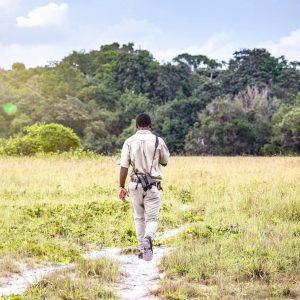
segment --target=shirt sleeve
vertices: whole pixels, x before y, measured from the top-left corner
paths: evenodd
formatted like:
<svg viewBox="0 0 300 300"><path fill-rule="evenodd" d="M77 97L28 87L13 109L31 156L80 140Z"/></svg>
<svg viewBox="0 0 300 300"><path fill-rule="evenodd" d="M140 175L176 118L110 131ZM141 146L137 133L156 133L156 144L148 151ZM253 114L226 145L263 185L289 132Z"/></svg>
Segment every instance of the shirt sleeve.
<svg viewBox="0 0 300 300"><path fill-rule="evenodd" d="M130 164L130 154L128 141L126 140L123 145L121 153L120 164L121 167L129 168Z"/></svg>
<svg viewBox="0 0 300 300"><path fill-rule="evenodd" d="M166 144L165 143L162 139L160 139L160 143L161 147L160 151L159 162L160 164L165 166L166 165L167 165L169 160L170 154Z"/></svg>

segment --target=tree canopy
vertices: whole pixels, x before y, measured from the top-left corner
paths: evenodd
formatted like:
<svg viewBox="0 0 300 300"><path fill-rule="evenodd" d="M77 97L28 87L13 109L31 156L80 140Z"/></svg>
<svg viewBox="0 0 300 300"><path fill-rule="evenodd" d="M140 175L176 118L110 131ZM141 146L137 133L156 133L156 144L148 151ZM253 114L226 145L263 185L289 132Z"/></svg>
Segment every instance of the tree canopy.
<svg viewBox="0 0 300 300"><path fill-rule="evenodd" d="M288 62L284 56L274 57L265 49L244 49L234 52L232 58L227 62L214 59L202 54L194 55L187 53L179 54L169 63L159 63L146 49L136 49L133 43L123 44L115 43L101 46L99 50L74 52L62 59L42 67L28 68L21 62L13 63L11 70L0 70L0 139L21 136L25 128L37 123L57 123L70 128L78 135L84 148L107 154L113 154L117 152L126 137L134 131L134 118L138 113L147 112L153 117L153 131L165 139L172 153L177 154L249 155L278 154L300 154L300 62Z"/></svg>

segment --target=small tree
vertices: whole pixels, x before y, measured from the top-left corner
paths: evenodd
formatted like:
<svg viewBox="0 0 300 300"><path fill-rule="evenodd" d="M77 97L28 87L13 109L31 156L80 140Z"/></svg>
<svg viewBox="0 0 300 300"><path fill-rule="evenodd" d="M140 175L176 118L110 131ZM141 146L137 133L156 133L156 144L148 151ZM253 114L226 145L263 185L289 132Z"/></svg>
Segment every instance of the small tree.
<svg viewBox="0 0 300 300"><path fill-rule="evenodd" d="M63 125L51 123L52 124L35 124L31 126L27 127L23 131L23 135L19 137L11 138L3 142L1 152L8 155L33 155L40 152L47 153L56 153L67 152L79 148L81 145L79 137L74 133L72 129L63 126Z"/></svg>

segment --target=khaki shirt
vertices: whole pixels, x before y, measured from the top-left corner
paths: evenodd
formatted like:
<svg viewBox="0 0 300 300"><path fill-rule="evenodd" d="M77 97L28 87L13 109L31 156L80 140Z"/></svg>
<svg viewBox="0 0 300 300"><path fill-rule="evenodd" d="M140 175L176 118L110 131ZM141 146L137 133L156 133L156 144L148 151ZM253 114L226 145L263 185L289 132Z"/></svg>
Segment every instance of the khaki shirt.
<svg viewBox="0 0 300 300"><path fill-rule="evenodd" d="M144 174L150 171L155 148L156 135L152 134L150 130L138 130L137 132L125 141L122 150L120 162L121 167L129 168L130 164L134 167L137 174ZM168 162L170 154L168 149L163 139L159 137L159 144L153 161L153 165L151 175L154 179L161 180L163 176L161 169L161 165L166 165ZM132 170L131 177L135 174Z"/></svg>

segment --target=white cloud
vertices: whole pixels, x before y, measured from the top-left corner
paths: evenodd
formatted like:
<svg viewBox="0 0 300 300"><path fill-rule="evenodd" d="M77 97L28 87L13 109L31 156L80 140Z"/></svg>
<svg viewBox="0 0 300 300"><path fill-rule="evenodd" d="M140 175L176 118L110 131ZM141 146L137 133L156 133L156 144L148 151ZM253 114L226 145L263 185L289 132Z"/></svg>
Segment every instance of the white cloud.
<svg viewBox="0 0 300 300"><path fill-rule="evenodd" d="M281 37L277 42L271 41L266 41L258 44L257 47L261 47L265 48L270 51L273 55L278 56L284 55L285 56L290 60L300 60L300 27L299 29L292 31L286 36Z"/></svg>
<svg viewBox="0 0 300 300"><path fill-rule="evenodd" d="M19 27L41 27L53 25L61 25L65 21L68 9L68 3L57 4L53 2L51 2L44 6L38 7L34 9L28 13L27 17L21 16L16 18L18 28Z"/></svg>
<svg viewBox="0 0 300 300"><path fill-rule="evenodd" d="M127 19L123 19L120 23L109 27L107 33L105 34L110 35L112 35L116 37L122 37L126 39L127 38L133 35L147 35L158 34L161 32L159 28L153 24L146 20Z"/></svg>
<svg viewBox="0 0 300 300"><path fill-rule="evenodd" d="M72 52L74 46L68 44L56 45L25 45L17 44L1 45L0 43L0 68L10 69L13 63L17 62L21 62L25 63L26 67L30 67L41 66L45 65L47 62L61 59L68 54Z"/></svg>
<svg viewBox="0 0 300 300"><path fill-rule="evenodd" d="M122 43L134 42L137 46L141 45L143 47L147 48L155 41L157 41L157 37L161 34L160 28L146 20L124 19L119 23L111 26L105 31L95 39L91 46L98 49L99 45L115 42Z"/></svg>
<svg viewBox="0 0 300 300"><path fill-rule="evenodd" d="M179 48L157 49L153 49L154 56L161 62L165 62L170 61L179 54L183 53L187 53L195 55L198 54L202 54L206 55L211 58L222 60L228 60L232 55L232 54L237 48L236 44L229 39L229 35L225 33L221 33L212 36L207 40L200 44L186 47Z"/></svg>
<svg viewBox="0 0 300 300"><path fill-rule="evenodd" d="M1 12L6 12L4 13L13 11L18 7L19 1L20 0L0 0L0 8Z"/></svg>
<svg viewBox="0 0 300 300"><path fill-rule="evenodd" d="M181 53L200 54L204 54L211 58L213 58L227 61L232 56L234 51L245 48L265 48L275 56L279 56L284 55L289 61L300 60L300 27L299 29L292 31L287 35L282 37L277 41L266 41L256 44L242 44L232 40L228 34L224 33L214 35L204 42L198 45L189 46L180 48L158 49L153 49L154 56L160 61L169 61L177 55Z"/></svg>
<svg viewBox="0 0 300 300"><path fill-rule="evenodd" d="M25 63L26 67L31 67L45 65L48 61L59 60L70 53L74 50L78 51L84 49L88 50L99 49L100 45L113 42L126 43L132 41L139 45L148 49L150 39L154 39L154 36L160 32L158 28L147 21L141 20L126 19L116 25L110 27L99 37L95 39L95 31L89 27L85 27L79 31L75 39L68 38L68 40L64 43L59 43L43 45L39 43L37 44L26 45L18 43L10 44L0 44L0 68L11 68L11 65L15 62L21 62ZM140 43L136 43L137 39Z"/></svg>
<svg viewBox="0 0 300 300"><path fill-rule="evenodd" d="M164 39L162 30L154 24L146 20L124 19L119 23L111 26L96 39L88 48L99 48L99 45L115 42L122 43L134 42L136 47L142 46L141 47L150 51L158 61L163 62L170 61L179 54L186 52L193 54L204 54L212 58L228 60L232 55L232 54L236 49L236 45L230 40L230 36L226 33L222 33L211 36L209 39L200 44L182 47L162 47L161 44L164 44Z"/></svg>
<svg viewBox="0 0 300 300"><path fill-rule="evenodd" d="M203 54L211 58L228 61L232 56L233 52L243 48L265 47L275 56L285 55L290 60L300 60L300 28L294 31L276 41L267 41L257 44L250 44L240 43L233 39L232 35L228 33L221 33L213 35L209 38L200 43L188 44L177 46L182 44L179 40L168 47L164 39L164 35L160 28L154 24L145 20L125 19L118 24L111 26L98 37L95 28L87 27L80 28L75 38L70 36L66 42L47 45L39 43L35 45L25 45L17 43L4 45L0 43L0 68L10 68L13 62L24 62L28 68L40 65L44 65L49 61L58 60L76 50L86 49L88 51L94 49L99 49L99 45L115 42L123 43L134 42L136 47L141 47L150 51L158 61L163 62L170 61L180 53Z"/></svg>
<svg viewBox="0 0 300 300"><path fill-rule="evenodd" d="M0 0L0 8L8 8L15 5L16 2L19 2L15 0Z"/></svg>

